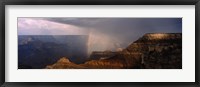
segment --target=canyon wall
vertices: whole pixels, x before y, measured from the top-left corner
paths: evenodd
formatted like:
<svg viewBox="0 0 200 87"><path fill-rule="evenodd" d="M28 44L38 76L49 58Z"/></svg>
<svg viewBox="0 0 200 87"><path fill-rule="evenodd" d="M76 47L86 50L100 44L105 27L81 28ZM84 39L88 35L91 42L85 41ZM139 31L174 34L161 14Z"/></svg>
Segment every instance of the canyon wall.
<svg viewBox="0 0 200 87"><path fill-rule="evenodd" d="M89 60L86 62L82 64L77 64L71 63L69 60L67 63L63 62L62 63L58 62L52 65L49 65L45 68L51 69L64 68L68 68L70 65L70 68L81 69L81 68L96 69L181 69L182 67L182 34L180 33L149 33L147 34L135 41L125 49L108 58L104 59L93 60ZM62 65L62 67L60 67L58 66Z"/></svg>

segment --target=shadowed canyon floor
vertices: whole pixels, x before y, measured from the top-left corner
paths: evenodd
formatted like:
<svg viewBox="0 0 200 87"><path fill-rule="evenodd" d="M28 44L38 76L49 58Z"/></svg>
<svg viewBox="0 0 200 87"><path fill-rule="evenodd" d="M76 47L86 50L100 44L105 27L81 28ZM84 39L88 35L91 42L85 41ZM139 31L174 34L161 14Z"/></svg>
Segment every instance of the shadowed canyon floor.
<svg viewBox="0 0 200 87"><path fill-rule="evenodd" d="M117 52L113 54L109 58L101 59L89 60L81 64L77 64L70 61L67 57L63 57L61 58L55 63L51 65L47 65L45 69L182 69L182 34L180 33L149 33L147 34L135 41L130 45L126 48L121 51Z"/></svg>

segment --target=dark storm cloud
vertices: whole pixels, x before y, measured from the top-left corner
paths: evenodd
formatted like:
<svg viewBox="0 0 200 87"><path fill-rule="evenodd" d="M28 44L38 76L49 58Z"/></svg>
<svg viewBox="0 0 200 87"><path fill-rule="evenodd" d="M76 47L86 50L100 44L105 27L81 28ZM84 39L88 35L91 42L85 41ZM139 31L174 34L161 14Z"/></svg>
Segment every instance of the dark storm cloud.
<svg viewBox="0 0 200 87"><path fill-rule="evenodd" d="M182 19L180 18L46 18L46 20L57 22L65 24L69 24L82 27L92 28L98 31L108 35L124 39L131 39L129 38L135 39L142 35L146 33L181 33L182 31Z"/></svg>
<svg viewBox="0 0 200 87"><path fill-rule="evenodd" d="M100 18L43 18L46 20L56 22L65 24L69 24L83 27L90 27L95 25L99 23L100 22L102 22L106 20L107 19L102 18L104 19Z"/></svg>
<svg viewBox="0 0 200 87"><path fill-rule="evenodd" d="M182 26L182 19L180 18L43 18L46 20L61 23L65 24L69 24L82 27L92 27L105 30L107 28L112 31L112 30L125 29L137 30L142 31L142 29L145 33L145 31L162 32L181 32Z"/></svg>
<svg viewBox="0 0 200 87"><path fill-rule="evenodd" d="M133 42L147 33L181 33L182 31L182 19L180 18L46 18L45 20L56 22L60 23L73 25L75 26L84 27L84 29L90 29L91 32L89 36L90 36L90 39L88 43L92 45L89 46L89 50L114 50L117 48L124 48L129 44Z"/></svg>

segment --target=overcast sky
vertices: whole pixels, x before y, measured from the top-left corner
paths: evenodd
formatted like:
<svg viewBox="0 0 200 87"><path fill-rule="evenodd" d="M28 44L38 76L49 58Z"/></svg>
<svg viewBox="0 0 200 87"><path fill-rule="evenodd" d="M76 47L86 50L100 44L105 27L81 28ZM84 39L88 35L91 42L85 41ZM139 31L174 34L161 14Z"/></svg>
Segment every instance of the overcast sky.
<svg viewBox="0 0 200 87"><path fill-rule="evenodd" d="M112 49L117 47L121 48L120 47L124 48L125 44L129 44L136 40L140 37L144 35L146 33L182 33L182 19L180 18L18 18L18 35L89 35L90 37L90 45L97 46L95 47L99 46L98 49L102 48L102 50L108 49ZM93 45L96 44L98 45Z"/></svg>

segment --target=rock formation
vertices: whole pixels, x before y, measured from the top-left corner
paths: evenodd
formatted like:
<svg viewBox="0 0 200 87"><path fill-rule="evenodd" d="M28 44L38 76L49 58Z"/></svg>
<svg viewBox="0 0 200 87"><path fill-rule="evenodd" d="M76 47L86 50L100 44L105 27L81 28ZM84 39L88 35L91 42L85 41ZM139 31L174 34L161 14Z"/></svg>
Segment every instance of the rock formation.
<svg viewBox="0 0 200 87"><path fill-rule="evenodd" d="M106 51L101 52L103 51L93 51L90 56L90 59L94 60L99 59L106 59L111 57L117 54L119 52Z"/></svg>
<svg viewBox="0 0 200 87"><path fill-rule="evenodd" d="M84 69L82 68L87 68L82 66L81 66L70 61L68 58L64 57L62 58L60 58L55 64L51 65L47 65L46 68L49 69L62 69L66 68L69 69L80 68Z"/></svg>
<svg viewBox="0 0 200 87"><path fill-rule="evenodd" d="M104 59L92 60L88 61L83 64L76 64L69 61L65 58L61 58L58 62L52 65L47 66L46 68L54 69L61 68L71 68L80 69L84 68L95 69L181 69L182 67L182 34L180 33L148 33L134 42L125 49L117 53L109 58Z"/></svg>

